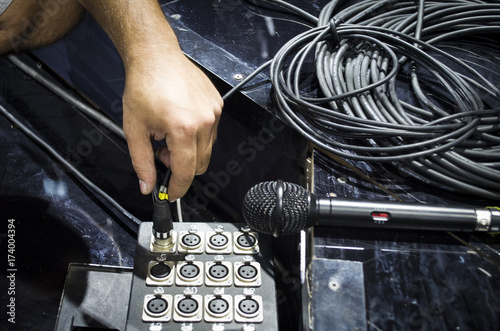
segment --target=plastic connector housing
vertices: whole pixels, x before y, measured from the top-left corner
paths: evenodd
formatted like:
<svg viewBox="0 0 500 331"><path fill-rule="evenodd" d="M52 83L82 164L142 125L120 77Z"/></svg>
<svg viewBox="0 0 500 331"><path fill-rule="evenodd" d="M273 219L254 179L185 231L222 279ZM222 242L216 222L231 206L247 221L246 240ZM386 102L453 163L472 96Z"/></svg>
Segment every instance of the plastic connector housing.
<svg viewBox="0 0 500 331"><path fill-rule="evenodd" d="M149 294L144 296L144 306L142 318L143 322L168 322L171 320L172 310L172 295L164 294Z"/></svg>
<svg viewBox="0 0 500 331"><path fill-rule="evenodd" d="M205 234L194 229L187 231L181 231L178 236L179 240L178 241L178 245L177 249L179 253L194 254L203 254L205 247L204 241L205 237Z"/></svg>
<svg viewBox="0 0 500 331"><path fill-rule="evenodd" d="M203 316L203 296L194 294L192 295L183 295L179 294L174 296L174 305L173 320L176 322L198 322L202 320Z"/></svg>
<svg viewBox="0 0 500 331"><path fill-rule="evenodd" d="M148 272L146 280L146 284L149 286L172 286L174 281L175 275L175 263L171 261L166 261L162 262L156 261L150 261L148 264ZM161 269L160 266L164 266Z"/></svg>
<svg viewBox="0 0 500 331"><path fill-rule="evenodd" d="M238 231L233 233L233 250L234 254L258 254L259 252L258 233L249 231L242 232Z"/></svg>
<svg viewBox="0 0 500 331"><path fill-rule="evenodd" d="M175 284L178 286L200 286L203 284L204 276L204 263L201 261L182 261L177 263L176 268L176 275Z"/></svg>
<svg viewBox="0 0 500 331"><path fill-rule="evenodd" d="M252 261L250 262L234 262L234 285L240 287L258 287L262 285L261 274L261 265L257 262Z"/></svg>
<svg viewBox="0 0 500 331"><path fill-rule="evenodd" d="M206 295L204 300L205 306L204 321L211 323L226 322L231 322L233 319L233 310L234 312L233 303L233 299L231 295Z"/></svg>
<svg viewBox="0 0 500 331"><path fill-rule="evenodd" d="M262 297L258 295L237 295L234 297L235 313L234 318L236 322L245 323L259 323L263 321L263 306Z"/></svg>
<svg viewBox="0 0 500 331"><path fill-rule="evenodd" d="M233 246L233 236L231 232L223 231L217 232L206 232L206 247L205 249L207 254L231 254Z"/></svg>
<svg viewBox="0 0 500 331"><path fill-rule="evenodd" d="M231 286L233 282L233 266L231 262L227 261L209 261L205 263L205 286Z"/></svg>

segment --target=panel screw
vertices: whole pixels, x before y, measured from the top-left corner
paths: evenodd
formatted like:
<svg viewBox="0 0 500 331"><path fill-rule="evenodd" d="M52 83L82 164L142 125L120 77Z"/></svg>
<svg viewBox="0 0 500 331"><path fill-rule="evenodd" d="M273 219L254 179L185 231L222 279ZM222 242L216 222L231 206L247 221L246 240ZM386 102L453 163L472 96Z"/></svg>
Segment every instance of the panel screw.
<svg viewBox="0 0 500 331"><path fill-rule="evenodd" d="M244 75L240 74L235 74L234 76L233 74L233 79L237 81L240 81L244 79Z"/></svg>
<svg viewBox="0 0 500 331"><path fill-rule="evenodd" d="M339 290L340 286L340 284L335 280L331 280L328 285L331 290L335 291Z"/></svg>

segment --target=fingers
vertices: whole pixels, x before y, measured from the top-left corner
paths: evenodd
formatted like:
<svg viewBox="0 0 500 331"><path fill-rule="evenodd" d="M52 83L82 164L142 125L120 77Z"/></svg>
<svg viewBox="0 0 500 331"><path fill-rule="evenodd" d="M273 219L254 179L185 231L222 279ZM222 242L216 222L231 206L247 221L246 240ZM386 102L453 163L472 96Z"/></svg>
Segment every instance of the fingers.
<svg viewBox="0 0 500 331"><path fill-rule="evenodd" d="M166 135L166 142L167 146L163 146L156 152L161 161L172 170L172 176L169 185L169 200L174 201L184 195L189 188L195 176L204 173L208 167L211 155L212 147L216 138L217 127L219 119L217 110L212 118L201 123L189 123L179 126L170 133ZM150 139L151 133L146 130L141 130L130 125L123 124L126 135L133 166L139 179L141 194L148 194L152 191L156 182L156 173L152 148Z"/></svg>
<svg viewBox="0 0 500 331"><path fill-rule="evenodd" d="M167 146L160 146L156 152L157 155L162 163L168 167L170 166L170 153L168 150Z"/></svg>
<svg viewBox="0 0 500 331"><path fill-rule="evenodd" d="M167 71L168 75L153 74L154 79L144 79L145 75L140 71L130 69L124 94L124 128L127 138L134 168L140 180L142 193L146 194L152 191L156 182L156 173L150 139L160 140L165 139L167 146L158 150L158 155L164 164L170 167L172 172L169 185L169 200L173 201L183 196L189 188L195 175L204 173L208 167L222 110L223 102L218 92L205 75L189 61L182 56L182 61L175 66L164 67L164 61L157 67ZM149 86L145 91L144 86Z"/></svg>
<svg viewBox="0 0 500 331"><path fill-rule="evenodd" d="M141 193L145 195L151 193L156 183L156 173L154 161L154 156L150 139L147 132L131 129L127 130L125 127L125 130L133 167L139 179L139 185Z"/></svg>
<svg viewBox="0 0 500 331"><path fill-rule="evenodd" d="M191 161L187 158L183 158L182 154L179 159L175 152L172 157L170 152L167 147L168 146L163 146L158 149L157 154L160 159L166 166L171 168L172 173L168 187L168 199L172 202L182 197L186 193L189 188L194 177L194 171L189 171ZM175 162L177 159L185 161L183 162Z"/></svg>
<svg viewBox="0 0 500 331"><path fill-rule="evenodd" d="M190 187L195 175L203 173L208 166L211 152L211 131L213 123L210 128L197 126L192 123L179 127L180 130L172 134L167 135L166 141L169 151L168 160L172 173L168 189L170 201L174 201L184 195ZM167 159L165 152L163 158Z"/></svg>
<svg viewBox="0 0 500 331"><path fill-rule="evenodd" d="M220 113L215 112L213 117L206 121L204 124L202 133L197 135L196 166L196 175L200 175L206 172L209 164L212 152L212 148L215 142L217 133L217 129L220 117Z"/></svg>
<svg viewBox="0 0 500 331"><path fill-rule="evenodd" d="M169 195L169 200L173 201L183 196L189 188L193 180L195 175L203 174L207 169L209 164L213 145L215 141L220 112L215 111L215 114L207 120L194 123L187 123L184 125L177 124L179 128L175 132L166 136L166 142L167 146L162 146L157 150L157 154L160 159L166 166L171 167L172 173L168 189Z"/></svg>

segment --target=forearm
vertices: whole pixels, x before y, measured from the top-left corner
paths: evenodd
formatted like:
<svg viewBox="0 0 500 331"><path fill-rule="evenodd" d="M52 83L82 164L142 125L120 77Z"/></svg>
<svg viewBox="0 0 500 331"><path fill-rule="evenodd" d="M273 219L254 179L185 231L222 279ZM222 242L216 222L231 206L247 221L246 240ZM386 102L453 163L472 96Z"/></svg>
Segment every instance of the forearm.
<svg viewBox="0 0 500 331"><path fill-rule="evenodd" d="M80 0L82 4L97 21L106 32L112 40L118 51L124 63L126 69L143 60L145 55L151 56L151 54L168 52L172 57L181 56L182 54L175 35L165 18L157 1L153 0Z"/></svg>
<svg viewBox="0 0 500 331"><path fill-rule="evenodd" d="M45 46L65 36L70 29L77 24L85 10L77 0L71 1L49 0L17 0L12 3L0 17L0 56L4 54Z"/></svg>

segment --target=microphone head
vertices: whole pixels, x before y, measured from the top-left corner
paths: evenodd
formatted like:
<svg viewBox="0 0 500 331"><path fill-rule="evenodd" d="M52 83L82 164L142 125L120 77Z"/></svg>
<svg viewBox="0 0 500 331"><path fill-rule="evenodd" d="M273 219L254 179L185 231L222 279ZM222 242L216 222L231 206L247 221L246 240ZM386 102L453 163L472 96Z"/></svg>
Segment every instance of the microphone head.
<svg viewBox="0 0 500 331"><path fill-rule="evenodd" d="M309 198L309 191L296 184L280 181L264 182L256 185L249 190L246 195L243 202L243 216L249 227L259 232L276 236L294 234L307 227Z"/></svg>

